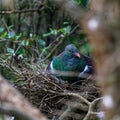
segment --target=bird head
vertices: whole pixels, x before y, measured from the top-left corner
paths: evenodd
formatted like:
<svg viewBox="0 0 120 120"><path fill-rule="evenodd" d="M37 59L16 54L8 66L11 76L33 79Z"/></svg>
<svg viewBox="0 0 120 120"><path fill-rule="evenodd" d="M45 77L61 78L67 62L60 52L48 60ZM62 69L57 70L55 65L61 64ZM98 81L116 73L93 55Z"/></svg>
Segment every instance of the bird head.
<svg viewBox="0 0 120 120"><path fill-rule="evenodd" d="M78 49L76 48L74 44L70 44L65 47L65 51L75 56L76 57L80 58L80 54Z"/></svg>

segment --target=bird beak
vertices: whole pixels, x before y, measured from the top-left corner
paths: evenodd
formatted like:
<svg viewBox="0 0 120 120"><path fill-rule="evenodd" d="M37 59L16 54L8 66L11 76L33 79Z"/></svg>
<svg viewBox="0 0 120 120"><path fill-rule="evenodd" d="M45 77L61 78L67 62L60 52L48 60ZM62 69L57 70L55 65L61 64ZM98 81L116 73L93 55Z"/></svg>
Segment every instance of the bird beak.
<svg viewBox="0 0 120 120"><path fill-rule="evenodd" d="M79 58L80 58L80 53L75 53L75 56Z"/></svg>

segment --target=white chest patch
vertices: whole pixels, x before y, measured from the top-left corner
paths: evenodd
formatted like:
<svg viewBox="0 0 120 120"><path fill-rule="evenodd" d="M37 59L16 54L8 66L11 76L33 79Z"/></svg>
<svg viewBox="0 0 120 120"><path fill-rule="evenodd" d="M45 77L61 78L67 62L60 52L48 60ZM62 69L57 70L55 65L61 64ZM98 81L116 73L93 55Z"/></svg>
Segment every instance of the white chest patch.
<svg viewBox="0 0 120 120"><path fill-rule="evenodd" d="M83 71L84 72L88 70L88 68L89 70L88 65L86 65Z"/></svg>
<svg viewBox="0 0 120 120"><path fill-rule="evenodd" d="M53 60L50 64L51 72L53 75L54 73L53 62Z"/></svg>

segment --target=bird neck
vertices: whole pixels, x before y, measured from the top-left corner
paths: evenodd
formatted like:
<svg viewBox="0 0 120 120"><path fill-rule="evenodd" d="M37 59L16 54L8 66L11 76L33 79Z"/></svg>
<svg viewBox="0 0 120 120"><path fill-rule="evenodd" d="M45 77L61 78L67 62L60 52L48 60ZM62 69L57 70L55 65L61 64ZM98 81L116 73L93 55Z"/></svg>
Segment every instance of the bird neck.
<svg viewBox="0 0 120 120"><path fill-rule="evenodd" d="M68 51L65 51L63 57L65 60L70 59L75 57L73 54Z"/></svg>

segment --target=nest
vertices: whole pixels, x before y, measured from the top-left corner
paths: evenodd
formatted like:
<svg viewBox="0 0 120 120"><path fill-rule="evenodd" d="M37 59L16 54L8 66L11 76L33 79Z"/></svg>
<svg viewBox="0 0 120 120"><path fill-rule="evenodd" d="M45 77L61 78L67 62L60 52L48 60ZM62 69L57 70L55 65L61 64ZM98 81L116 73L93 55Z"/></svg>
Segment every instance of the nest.
<svg viewBox="0 0 120 120"><path fill-rule="evenodd" d="M42 67L35 65L28 65L28 64L24 66L11 66L5 62L3 62L0 67L1 73L6 79L13 78L15 79L13 83L16 88L34 105L41 111L49 118L53 120L59 120L57 119L64 120L72 120L70 119L77 120L90 120L94 118L97 115L99 106L98 101L102 99L98 99L100 90L96 83L95 79L92 77L90 77L84 80L79 84L70 84L61 80L58 79L48 73L42 69ZM92 116L91 118L89 117Z"/></svg>
<svg viewBox="0 0 120 120"><path fill-rule="evenodd" d="M86 101L92 102L93 101L97 98L98 98L99 92L99 88L96 84L94 79L92 78L91 80L91 77L85 80L80 84L78 85L74 84L70 84L61 80L58 79L46 72L41 70L42 71L37 71L25 70L24 75L23 75L25 79L23 84L16 85L17 89L19 89L24 96L28 98L29 101L39 109L49 118L53 120L63 119L64 120L72 120L70 119L79 120L83 120L83 119L88 112L89 105Z"/></svg>

